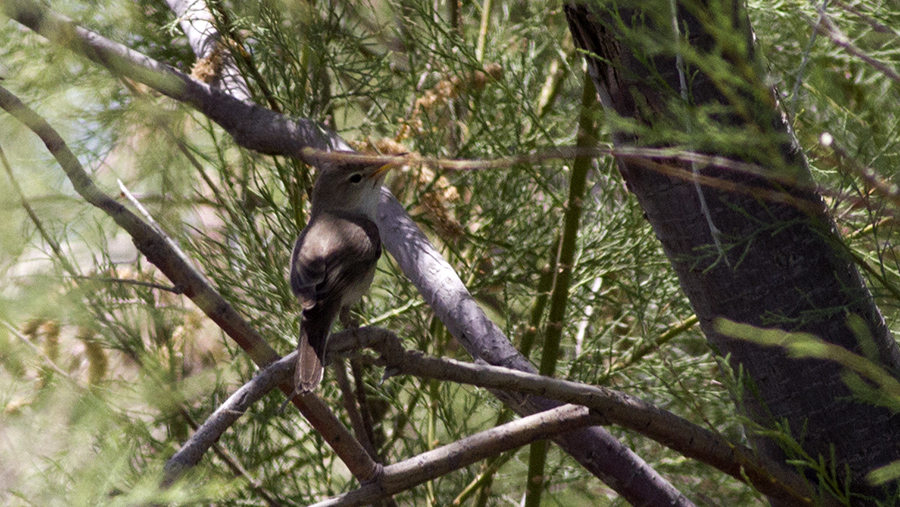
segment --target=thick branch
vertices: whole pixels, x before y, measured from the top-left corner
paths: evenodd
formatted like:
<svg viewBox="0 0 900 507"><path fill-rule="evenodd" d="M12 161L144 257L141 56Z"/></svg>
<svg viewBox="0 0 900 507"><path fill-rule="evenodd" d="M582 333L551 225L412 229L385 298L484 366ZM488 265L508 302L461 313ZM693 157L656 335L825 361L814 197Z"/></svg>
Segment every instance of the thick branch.
<svg viewBox="0 0 900 507"><path fill-rule="evenodd" d="M234 97L192 78L177 70L118 43L109 40L96 33L78 26L67 18L53 12L41 4L24 0L0 0L0 10L8 16L53 42L68 48L115 73L140 82L170 97L193 107L217 123L233 136L238 145L265 154L302 157L301 149L307 147L323 150L350 149L337 134L308 119L293 119Z"/></svg>
<svg viewBox="0 0 900 507"><path fill-rule="evenodd" d="M251 95L247 83L241 74L230 52L226 50L219 33L213 23L214 19L204 0L166 0L167 4L176 16L183 33L187 36L189 45L198 59L208 61L216 72L212 82L213 87L225 90L231 96L238 99L247 101L251 99Z"/></svg>
<svg viewBox="0 0 900 507"><path fill-rule="evenodd" d="M841 471L839 481L849 480L845 494L875 501L896 498L897 481L888 488L870 485L866 477L869 471L900 459L900 448L882 443L896 441L900 435L896 413L860 399L846 384L846 372L832 362L808 358L798 359L722 333L714 326L718 319L812 334L826 342L865 355L895 374L900 370L900 351L827 211L826 203L815 191L807 164L765 74L765 64L755 48L743 1L727 0L697 6L689 2L673 3L674 24L687 29L683 35L676 34L676 50L632 42L671 36L671 28L654 17L652 7L639 2L627 9L598 4L566 4L565 11L576 46L582 51L607 110L643 128L612 126L611 136L618 147L644 144L684 146L683 130L671 126L695 126L690 143L705 151L760 164L768 168L757 175L735 174L708 167L692 166L692 172L719 181L717 186L696 187L696 182L677 180L646 165L623 159L618 167L663 247L711 345L747 383L738 386L753 394L739 397L743 412L760 427L788 429L803 448L787 450L782 441L762 432L750 432L759 453L779 462L803 455ZM784 199L758 199L739 190L751 186L784 194ZM836 44L844 43L825 18L823 25ZM783 185L772 177L793 176L801 185ZM848 326L848 316L861 319L865 327ZM754 136L721 135L725 132L755 132ZM814 466L806 475L815 482Z"/></svg>

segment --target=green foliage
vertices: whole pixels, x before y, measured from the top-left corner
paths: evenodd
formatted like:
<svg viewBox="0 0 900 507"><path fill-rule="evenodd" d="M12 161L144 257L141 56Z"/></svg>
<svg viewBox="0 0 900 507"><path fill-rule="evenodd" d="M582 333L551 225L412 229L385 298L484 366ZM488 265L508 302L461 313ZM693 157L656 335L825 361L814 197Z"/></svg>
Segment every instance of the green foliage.
<svg viewBox="0 0 900 507"><path fill-rule="evenodd" d="M888 371L877 363L877 354L872 350L865 351L872 359L853 353L842 347L828 343L808 333L791 333L778 329L764 329L721 319L716 324L718 331L729 336L765 346L784 348L790 357L822 359L835 362L843 368L842 377L855 398L870 404L887 407L894 413L900 412L900 382ZM812 456L805 452L789 427L773 429L757 428L757 433L771 437L782 446L791 458L789 462L799 468L812 470L826 489L847 505L850 505L851 499L846 478L850 475L848 470L838 471L834 457ZM900 477L900 461L877 468L868 474L868 479L875 484L885 484ZM847 316L847 325L862 343L872 343L868 330L860 317L852 314Z"/></svg>
<svg viewBox="0 0 900 507"><path fill-rule="evenodd" d="M277 413L284 397L270 393L221 438L222 453L207 456L188 487L161 492L155 488L163 462L256 367L185 298L164 289L172 284L142 258L110 220L78 199L43 146L18 124L0 121L0 145L40 224L26 219L18 194L0 192L0 320L0 374L0 501L11 505L264 504L267 497L300 505L347 491L357 484L324 442L296 413ZM362 147L394 145L430 157L489 159L574 144L584 74L558 3L495 2L482 61L474 55L482 6L462 1L456 21L445 4L415 0L391 2L210 2L221 32L246 53L235 58L257 102L288 114L322 121ZM105 192L116 195L121 179L215 286L281 354L295 347L298 309L284 278L292 241L305 222L312 171L297 162L246 152L201 115L131 84L7 21L0 35L3 82L58 129ZM590 168L572 270L557 376L624 390L740 441L742 433L712 355L694 324L678 326L693 315L657 242L608 158ZM894 210L886 207L817 140L826 130L858 161L889 181L896 180L898 85L820 37L808 48L813 9L804 3L750 3L749 11L774 80L794 114L794 125L855 253L873 267L872 285L891 325L897 321L895 291L900 275L894 240ZM556 256L573 161L564 160L465 173L413 171L398 176L392 187L491 316L517 345L524 339L543 270ZM362 380L376 420L376 443L385 463L395 462L492 426L506 416L500 403L484 390L406 377L380 381L381 371L366 367ZM194 60L173 16L160 2L71 1L52 6L104 35L186 71ZM358 317L397 332L409 347L442 357L470 360L386 255ZM746 505L761 501L753 489L637 435L613 428L614 432L688 496L724 505ZM620 499L552 445L546 461L543 501L548 505L620 505ZM403 505L450 504L484 469L478 464L397 496ZM897 40L843 9L835 18L859 46L888 62L897 62ZM487 505L520 502L529 458L519 450L495 471ZM699 145L702 120L716 111L702 111L693 117L695 131L662 129L658 136ZM332 371L327 372L321 395L349 427ZM898 26L898 16L869 1L856 6L887 26ZM546 316L539 311L537 345L541 344ZM235 462L248 474L235 480ZM751 139L747 133L728 132L738 140ZM541 346L529 356L540 364ZM542 107L542 93L555 98Z"/></svg>
<svg viewBox="0 0 900 507"><path fill-rule="evenodd" d="M815 5L762 2L749 5L761 48L771 68L771 74L793 119L793 125L801 145L809 158L818 182L831 191L831 204L844 236L856 253L871 267L869 282L890 324L897 315L898 261L894 245L896 207L889 204L883 193L871 194L871 187L860 182L853 162L869 168L886 183L895 183L900 162L900 147L896 133L899 119L895 106L900 95L898 83L887 78L875 68L831 43L825 35L818 35L810 45L810 26L820 18ZM893 28L898 21L897 13L878 2L861 2L854 4L831 2L825 11L853 44L872 57L895 67L900 57L897 41L900 36ZM828 146L822 144L820 138L826 132L832 136L836 145L846 152L847 158L836 156Z"/></svg>

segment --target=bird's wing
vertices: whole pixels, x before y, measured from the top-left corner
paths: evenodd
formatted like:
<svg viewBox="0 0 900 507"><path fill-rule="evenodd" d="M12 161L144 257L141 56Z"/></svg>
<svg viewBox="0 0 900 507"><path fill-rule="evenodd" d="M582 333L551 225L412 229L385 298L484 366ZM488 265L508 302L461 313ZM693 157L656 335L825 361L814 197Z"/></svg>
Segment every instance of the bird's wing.
<svg viewBox="0 0 900 507"><path fill-rule="evenodd" d="M302 232L295 242L291 257L289 280L293 292L304 309L315 307L316 299L316 287L325 280L326 272L326 257L316 254L315 249L307 240L310 232L316 225L312 221Z"/></svg>
<svg viewBox="0 0 900 507"><path fill-rule="evenodd" d="M367 218L355 215L323 214L311 220L295 243L291 261L290 281L293 292L305 311L332 299L343 297L349 287L365 276L374 266L381 254L381 246L377 226Z"/></svg>

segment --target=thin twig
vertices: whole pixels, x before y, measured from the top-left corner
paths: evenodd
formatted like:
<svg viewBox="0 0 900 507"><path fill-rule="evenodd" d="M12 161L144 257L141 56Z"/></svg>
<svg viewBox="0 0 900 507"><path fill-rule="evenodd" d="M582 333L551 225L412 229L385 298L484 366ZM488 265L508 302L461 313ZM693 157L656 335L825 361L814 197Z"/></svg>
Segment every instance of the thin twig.
<svg viewBox="0 0 900 507"><path fill-rule="evenodd" d="M571 56L574 51L570 50L560 55L552 61L549 67L545 81L539 94L536 109L538 117L543 118L546 114L552 110L551 106L562 88L562 84L569 73L569 65L567 61Z"/></svg>
<svg viewBox="0 0 900 507"><path fill-rule="evenodd" d="M855 6L839 0L831 0L831 1L847 11L852 13L863 20L867 24L871 27L873 31L880 33L889 34L900 38L900 33L895 29L880 22L876 19L868 15Z"/></svg>
<svg viewBox="0 0 900 507"><path fill-rule="evenodd" d="M574 340L574 356L577 357L582 354L584 341L591 319L595 310L595 306L589 303L583 310L581 317L577 322ZM595 295L601 288L603 281L603 276L597 276L592 282L588 292Z"/></svg>
<svg viewBox="0 0 900 507"><path fill-rule="evenodd" d="M12 168L6 156L5 151L0 148L0 160L7 174L13 188L20 200L20 204L38 231L43 240L48 244L56 257L60 262L64 270L72 276L78 276L78 272L74 265L67 259L58 243L52 238L40 219L26 198L22 189L14 175Z"/></svg>
<svg viewBox="0 0 900 507"><path fill-rule="evenodd" d="M522 335L520 345L520 349L524 357L530 357L540 326L543 321L544 313L553 285L556 270L560 240L560 235L558 232L549 250L550 255L546 265L542 269L536 287L536 296L532 304L532 308L527 326Z"/></svg>
<svg viewBox="0 0 900 507"><path fill-rule="evenodd" d="M900 74L888 65L870 56L864 51L853 44L845 34L843 34L837 26L825 12L821 7L819 10L823 23L817 27L819 32L826 36L836 45L843 48L849 53L864 61L890 79L900 84Z"/></svg>
<svg viewBox="0 0 900 507"><path fill-rule="evenodd" d="M313 507L346 507L366 505L491 456L522 446L539 439L546 439L596 422L599 418L584 407L565 405L551 410L529 416L462 439L395 464L384 467L384 473L377 481L364 485L358 489L335 498L314 504Z"/></svg>
<svg viewBox="0 0 900 507"><path fill-rule="evenodd" d="M306 147L302 151L304 159L312 163L335 162L362 163L366 164L420 165L461 172L502 169L520 165L534 165L555 160L571 160L579 157L594 158L608 156L627 158L645 158L653 160L671 160L719 168L741 173L769 177L786 184L793 183L792 179L773 174L771 169L761 165L737 160L723 156L706 154L675 147L654 148L650 147L633 147L595 144L591 146L558 146L528 153L490 159L465 160L425 157L412 153L401 155L380 155L362 154L346 151L325 151Z"/></svg>
<svg viewBox="0 0 900 507"><path fill-rule="evenodd" d="M638 347L625 359L613 363L609 365L605 374L608 376L614 371L624 369L636 363L645 356L681 334L694 327L700 321L696 315L691 315L690 317L670 327L653 340Z"/></svg>
<svg viewBox="0 0 900 507"><path fill-rule="evenodd" d="M0 321L7 330L19 339L46 363L46 365L64 378L69 379L70 383L77 388L81 387L70 375L59 367L52 358L48 356L45 352L41 350L13 325L9 322L5 320Z"/></svg>
<svg viewBox="0 0 900 507"><path fill-rule="evenodd" d="M493 7L493 0L484 0L481 6L481 17L479 30L476 45L475 58L479 63L483 63L484 53L486 45L487 34L490 28L490 23Z"/></svg>
<svg viewBox="0 0 900 507"><path fill-rule="evenodd" d="M490 458L486 463L482 470L457 496L450 504L454 506L462 505L470 496L489 483L493 478L494 474L515 455L515 451L510 451L500 455Z"/></svg>
<svg viewBox="0 0 900 507"><path fill-rule="evenodd" d="M357 439L367 451L372 459L378 461L378 458L364 422L363 417L357 404L351 384L345 370L345 365L340 361L332 370L341 392L341 401L350 419L352 428Z"/></svg>
<svg viewBox="0 0 900 507"><path fill-rule="evenodd" d="M143 215L145 222L150 225L153 229L172 249L181 259L187 265L192 266L190 259L181 249L177 244L165 231L141 203L127 188L124 184L121 179L117 179L117 183L123 196Z"/></svg>
<svg viewBox="0 0 900 507"><path fill-rule="evenodd" d="M289 382L296 363L296 351L270 365L236 391L206 419L185 444L166 462L163 483L164 488L170 486L189 469L196 465L208 449L221 438L222 434L243 415L249 407L282 383Z"/></svg>
<svg viewBox="0 0 900 507"><path fill-rule="evenodd" d="M382 462L381 457L376 447L375 432L374 428L375 426L370 405L366 393L366 387L364 377L364 365L356 358L350 358L351 372L353 376L356 401L362 418L363 428L367 440L372 448L373 458L377 461Z"/></svg>
<svg viewBox="0 0 900 507"><path fill-rule="evenodd" d="M86 276L78 275L71 278L106 283L114 283L118 284L139 286L170 292L174 294L183 294L184 291L178 287L169 286L156 283L137 280L105 277L101 278L90 276Z"/></svg>
<svg viewBox="0 0 900 507"><path fill-rule="evenodd" d="M792 91L792 95L790 111L792 115L796 113L796 109L799 99L799 91L802 83L805 70L810 58L811 50L819 33L819 29L824 17L824 12L827 7L829 0L823 0L822 6L820 10L820 14L816 22L816 24L803 52L801 62L799 66Z"/></svg>
<svg viewBox="0 0 900 507"><path fill-rule="evenodd" d="M247 480L249 488L262 498L271 507L279 507L281 504L275 499L275 495L265 489L262 482L258 479L252 476L248 470L225 448L218 441L212 444L212 451L220 458L236 477L240 477ZM199 428L196 422L186 410L182 406L179 410L180 415L185 419L190 427L195 431Z"/></svg>

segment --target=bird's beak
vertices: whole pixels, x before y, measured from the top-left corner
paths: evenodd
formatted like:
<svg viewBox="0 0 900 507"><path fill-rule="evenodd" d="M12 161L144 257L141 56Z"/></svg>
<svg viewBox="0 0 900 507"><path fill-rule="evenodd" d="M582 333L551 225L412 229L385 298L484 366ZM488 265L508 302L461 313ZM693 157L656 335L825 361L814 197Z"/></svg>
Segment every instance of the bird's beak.
<svg viewBox="0 0 900 507"><path fill-rule="evenodd" d="M370 175L369 179L377 180L382 176L389 170L397 166L393 163L389 163L380 167Z"/></svg>

